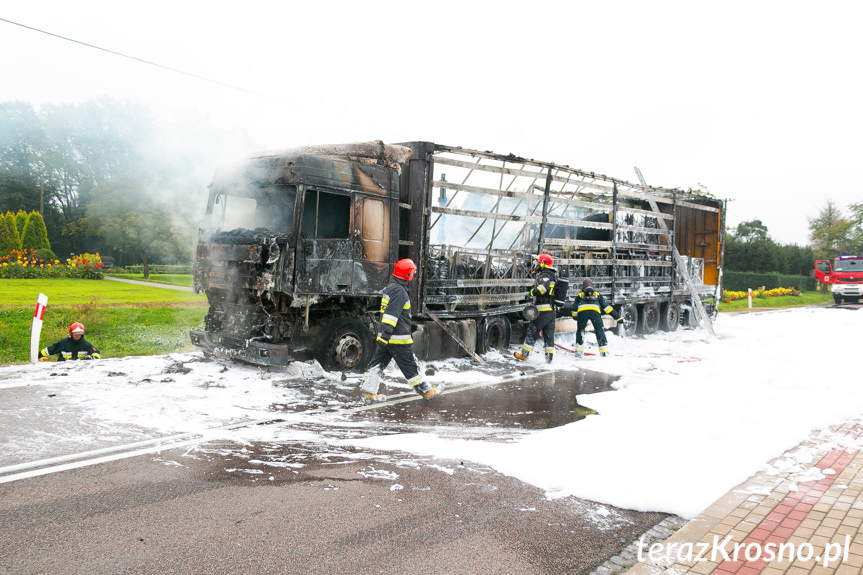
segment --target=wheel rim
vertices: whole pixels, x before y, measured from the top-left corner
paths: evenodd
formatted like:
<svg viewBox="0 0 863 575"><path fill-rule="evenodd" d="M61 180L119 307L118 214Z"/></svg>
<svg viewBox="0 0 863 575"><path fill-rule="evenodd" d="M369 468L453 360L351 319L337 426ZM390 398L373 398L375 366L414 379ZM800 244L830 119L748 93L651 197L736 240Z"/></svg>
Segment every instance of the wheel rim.
<svg viewBox="0 0 863 575"><path fill-rule="evenodd" d="M357 335L352 333L348 333L340 337L336 343L333 350L334 357L336 364L347 369L353 369L358 367L363 354L363 343Z"/></svg>
<svg viewBox="0 0 863 575"><path fill-rule="evenodd" d="M659 324L659 312L658 307L654 304L646 304L642 313L644 314L643 321L643 332L646 334L652 334L656 332Z"/></svg>
<svg viewBox="0 0 863 575"><path fill-rule="evenodd" d="M627 333L633 333L637 323L637 310L633 305L629 304L624 306L621 312L623 327Z"/></svg>
<svg viewBox="0 0 863 575"><path fill-rule="evenodd" d="M488 344L489 348L498 349L502 348L501 343L504 339L505 333L504 327L500 324L495 324L489 327L488 334Z"/></svg>

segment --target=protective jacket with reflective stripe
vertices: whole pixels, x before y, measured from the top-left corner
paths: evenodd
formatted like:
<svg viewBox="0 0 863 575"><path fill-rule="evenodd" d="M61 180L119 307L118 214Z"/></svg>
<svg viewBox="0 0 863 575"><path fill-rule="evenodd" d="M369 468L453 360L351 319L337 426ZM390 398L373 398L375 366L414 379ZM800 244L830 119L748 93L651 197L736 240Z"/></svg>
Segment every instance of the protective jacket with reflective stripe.
<svg viewBox="0 0 863 575"><path fill-rule="evenodd" d="M407 281L393 276L383 295L381 303L381 315L380 330L378 338L390 344L412 344L411 327L411 305L406 287Z"/></svg>
<svg viewBox="0 0 863 575"><path fill-rule="evenodd" d="M587 296L583 290L578 293L572 306L572 317L575 319L580 312L587 312L594 311L600 314L604 313L610 315L616 320L620 319L618 312L614 310L612 306L608 305L603 296L597 292L593 291L591 296Z"/></svg>
<svg viewBox="0 0 863 575"><path fill-rule="evenodd" d="M545 268L536 275L534 287L530 290L529 295L534 297L536 305L539 311L551 311L553 308L553 297L556 280L556 274L553 268Z"/></svg>
<svg viewBox="0 0 863 575"><path fill-rule="evenodd" d="M88 355L94 358L100 358L100 354L97 348L82 337L80 340L76 341L70 336L69 336L43 349L39 352L41 357L49 357L50 355L59 354L58 361L81 359Z"/></svg>

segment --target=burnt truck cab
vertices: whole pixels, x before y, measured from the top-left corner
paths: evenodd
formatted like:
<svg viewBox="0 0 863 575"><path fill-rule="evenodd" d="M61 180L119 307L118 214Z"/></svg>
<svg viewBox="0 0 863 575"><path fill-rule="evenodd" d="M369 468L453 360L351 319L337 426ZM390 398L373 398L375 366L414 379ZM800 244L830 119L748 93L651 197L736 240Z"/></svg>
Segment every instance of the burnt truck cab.
<svg viewBox="0 0 863 575"><path fill-rule="evenodd" d="M190 332L192 343L207 355L231 358L262 365L285 365L291 361L316 359L327 369L359 369L369 362L375 343L375 314L398 254L398 238L391 232L398 229L400 167L412 153L405 147L371 143L306 148L252 155L243 164L219 171L211 183L204 226L200 229L194 271L194 292L206 294L210 308L202 330Z"/></svg>

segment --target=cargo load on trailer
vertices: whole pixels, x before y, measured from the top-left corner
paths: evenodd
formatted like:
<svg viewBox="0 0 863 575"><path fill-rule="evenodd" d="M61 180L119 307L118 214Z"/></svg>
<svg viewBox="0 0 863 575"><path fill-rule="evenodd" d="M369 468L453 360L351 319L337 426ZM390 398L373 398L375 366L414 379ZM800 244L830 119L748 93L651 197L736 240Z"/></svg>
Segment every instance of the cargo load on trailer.
<svg viewBox="0 0 863 575"><path fill-rule="evenodd" d="M547 162L423 142L388 145L380 141L328 146L314 146L249 156L242 164L217 172L211 185L205 225L200 232L194 271L194 291L206 293L210 307L202 330L191 331L192 343L207 354L274 366L315 358L329 370L363 370L375 347L375 317L394 262L408 257L420 266L410 292L416 329L414 351L421 360L504 349L523 332L533 256L542 252L553 255L559 277L579 285L587 277L624 319L624 329L645 334L703 323L710 330L711 303L720 291L725 203L705 194L632 183ZM559 316L570 315L565 302L559 302Z"/></svg>

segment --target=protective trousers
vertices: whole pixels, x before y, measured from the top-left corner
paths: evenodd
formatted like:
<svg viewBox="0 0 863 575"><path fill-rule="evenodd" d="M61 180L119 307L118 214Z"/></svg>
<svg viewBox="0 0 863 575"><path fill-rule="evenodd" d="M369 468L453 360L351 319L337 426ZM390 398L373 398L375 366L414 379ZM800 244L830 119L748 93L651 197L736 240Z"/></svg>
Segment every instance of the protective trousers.
<svg viewBox="0 0 863 575"><path fill-rule="evenodd" d="M594 331L596 335L597 343L600 348L607 346L607 341L601 316L599 312L591 310L583 310L578 312L576 319L577 323L576 342L579 346L583 344L584 334L588 321L592 323Z"/></svg>
<svg viewBox="0 0 863 575"><path fill-rule="evenodd" d="M546 353L553 354L554 350L554 338L556 314L554 310L548 310L546 311L541 311L537 317L529 324L522 349L525 357L529 354L541 331L542 332Z"/></svg>
<svg viewBox="0 0 863 575"><path fill-rule="evenodd" d="M423 379L419 372L419 367L414 356L411 345L401 344L394 344L382 345L379 341L376 352L369 363L366 377L361 388L365 391L373 394L377 394L380 379L380 375L393 358L398 367L411 386L417 386Z"/></svg>

